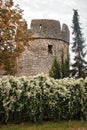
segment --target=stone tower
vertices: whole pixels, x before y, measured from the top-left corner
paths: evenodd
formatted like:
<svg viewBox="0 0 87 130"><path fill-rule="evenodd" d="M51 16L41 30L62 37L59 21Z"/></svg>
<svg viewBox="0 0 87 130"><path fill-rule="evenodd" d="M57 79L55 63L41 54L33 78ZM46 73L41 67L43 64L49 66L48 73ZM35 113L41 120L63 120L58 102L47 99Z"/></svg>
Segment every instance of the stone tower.
<svg viewBox="0 0 87 130"><path fill-rule="evenodd" d="M61 60L61 56L62 48L64 52L64 56L65 60L67 58L67 54L69 49L69 30L67 25L65 24L62 25L62 27L61 29L60 22L55 20L41 19L36 19L31 21L31 26L30 28L33 33L33 39L29 41L29 48L26 48L25 52L22 55L18 60L18 64L17 75L20 76L24 75L29 76L35 75L41 73L48 74L52 64L55 56L59 59L57 60Z"/></svg>

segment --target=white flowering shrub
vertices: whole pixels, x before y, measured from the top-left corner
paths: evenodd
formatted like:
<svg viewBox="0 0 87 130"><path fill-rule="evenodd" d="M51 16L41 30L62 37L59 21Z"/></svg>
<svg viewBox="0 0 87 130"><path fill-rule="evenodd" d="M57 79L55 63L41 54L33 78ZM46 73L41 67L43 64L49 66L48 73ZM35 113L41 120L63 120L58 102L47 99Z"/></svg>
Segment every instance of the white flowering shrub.
<svg viewBox="0 0 87 130"><path fill-rule="evenodd" d="M30 77L24 77L26 76L21 77L5 76L1 78L0 79L0 121L1 123L6 122L4 123L13 122L11 123L16 122L26 121L33 122L41 122L45 120L59 121L64 120L84 119L87 120L87 78L85 79L80 78L80 79L65 78L65 79L56 80L43 75L36 75L38 76Z"/></svg>

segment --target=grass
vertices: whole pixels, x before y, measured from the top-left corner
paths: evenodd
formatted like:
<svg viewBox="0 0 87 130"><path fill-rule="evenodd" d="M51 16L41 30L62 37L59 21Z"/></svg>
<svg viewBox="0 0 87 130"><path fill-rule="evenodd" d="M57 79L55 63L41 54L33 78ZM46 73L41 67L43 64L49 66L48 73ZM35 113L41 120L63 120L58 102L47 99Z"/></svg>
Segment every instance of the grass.
<svg viewBox="0 0 87 130"><path fill-rule="evenodd" d="M65 122L55 123L51 122L43 123L42 125L38 124L40 125L31 124L27 124L13 125L15 124L7 125L0 125L0 130L87 130L87 120L86 122L82 121L71 121L69 122Z"/></svg>

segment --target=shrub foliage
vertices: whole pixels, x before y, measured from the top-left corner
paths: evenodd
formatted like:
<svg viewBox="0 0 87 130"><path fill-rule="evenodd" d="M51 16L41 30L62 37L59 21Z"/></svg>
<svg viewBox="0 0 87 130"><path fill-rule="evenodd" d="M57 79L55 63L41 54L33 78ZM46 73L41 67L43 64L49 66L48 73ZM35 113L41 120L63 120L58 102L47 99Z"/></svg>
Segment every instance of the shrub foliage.
<svg viewBox="0 0 87 130"><path fill-rule="evenodd" d="M87 117L87 78L85 79L82 78L78 79L73 79L67 78L59 80L56 80L43 75L37 75L39 76L31 77L21 77L5 76L1 78L0 79L0 122L3 123L19 123L24 121L31 122L36 122L34 123L45 121L55 121L70 120L81 119L79 120L85 119L86 121Z"/></svg>

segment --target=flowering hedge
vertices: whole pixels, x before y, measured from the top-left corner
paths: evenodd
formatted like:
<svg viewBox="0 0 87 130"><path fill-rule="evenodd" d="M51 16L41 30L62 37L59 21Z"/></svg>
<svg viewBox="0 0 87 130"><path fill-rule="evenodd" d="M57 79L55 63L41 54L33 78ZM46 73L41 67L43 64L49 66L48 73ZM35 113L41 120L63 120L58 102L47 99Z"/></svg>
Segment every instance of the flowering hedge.
<svg viewBox="0 0 87 130"><path fill-rule="evenodd" d="M80 78L80 79L64 78L66 79L56 80L43 75L38 75L34 77L21 77L5 76L1 78L0 79L0 122L3 123L12 123L25 121L34 122L41 122L46 120L53 121L69 120L80 119L87 119L87 78L85 79Z"/></svg>

